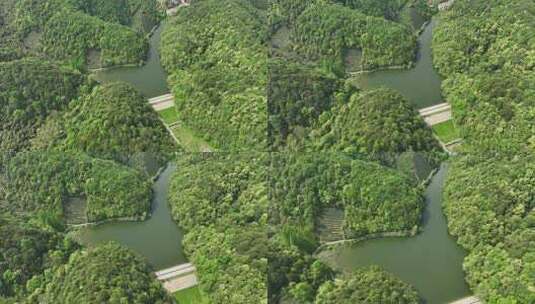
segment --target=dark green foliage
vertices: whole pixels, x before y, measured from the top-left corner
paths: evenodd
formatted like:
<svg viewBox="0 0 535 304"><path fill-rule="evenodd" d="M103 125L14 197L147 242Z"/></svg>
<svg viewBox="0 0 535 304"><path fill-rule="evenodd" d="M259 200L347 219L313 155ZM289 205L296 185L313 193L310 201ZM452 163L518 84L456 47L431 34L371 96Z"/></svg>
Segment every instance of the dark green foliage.
<svg viewBox="0 0 535 304"><path fill-rule="evenodd" d="M12 3L12 8L7 19L13 37L17 38L19 47L22 45L23 40L33 34L39 37L26 52L31 54L38 55L51 59L64 61L77 68L85 68L89 51L100 52L100 58L96 58L100 65L107 66L125 64L140 64L144 59L149 46L147 40L143 33L149 31L143 23L150 24L150 29L159 19L160 13L156 10L156 1L149 1L144 4L134 3L127 5L125 1L119 0L107 1L53 0L28 0L16 1L14 5L12 0L2 0L8 3Z"/></svg>
<svg viewBox="0 0 535 304"><path fill-rule="evenodd" d="M73 254L67 264L56 267L42 276L35 279L32 283L33 288L29 303L98 303L153 303L157 304L172 303L171 299L160 283L155 278L144 259L117 244L110 243Z"/></svg>
<svg viewBox="0 0 535 304"><path fill-rule="evenodd" d="M187 231L184 241L184 247L192 262L197 268L201 289L206 293L213 303L266 303L267 246L266 223L268 201L266 190L266 154L217 154L196 154L180 156L171 184L169 199L174 219Z"/></svg>
<svg viewBox="0 0 535 304"><path fill-rule="evenodd" d="M366 269L358 270L352 273L344 275L341 279L327 282L319 288L315 303L320 304L342 304L365 303L400 304L416 304L420 303L419 296L414 288L395 277L377 267L373 267Z"/></svg>
<svg viewBox="0 0 535 304"><path fill-rule="evenodd" d="M281 223L292 222L307 226L314 226L316 219L325 207L336 207L343 208L345 212L344 227L345 232L348 236L355 237L375 233L412 230L418 226L423 208L423 200L420 191L416 189L409 179L393 170L374 163L353 159L343 154L333 153L297 153L275 156L271 178L271 186L272 204L275 211L269 220Z"/></svg>
<svg viewBox="0 0 535 304"><path fill-rule="evenodd" d="M256 9L246 0L221 1L217 0L195 1L190 7L179 10L177 15L167 25L162 35L161 53L163 65L170 75L168 80L175 98L180 119L197 134L204 136L211 146L221 150L265 150L267 121L266 96L267 73L265 12Z"/></svg>
<svg viewBox="0 0 535 304"><path fill-rule="evenodd" d="M407 100L400 94L390 89L382 88L369 91L354 93L347 104L340 105L320 121L321 127L311 135L313 139L314 150L333 150L367 155L372 158L392 163L400 153L411 151L428 153L429 158L437 160L440 156L441 149L431 130Z"/></svg>
<svg viewBox="0 0 535 304"><path fill-rule="evenodd" d="M398 65L410 65L415 56L416 38L409 27L377 17L369 16L338 4L331 4L320 2L309 6L297 19L293 29L292 38L299 53L316 60L323 59L330 61L341 59L344 50L350 48L357 48L362 50L362 66L369 69L385 66Z"/></svg>
<svg viewBox="0 0 535 304"><path fill-rule="evenodd" d="M47 22L43 30L43 36L41 40L43 47L42 51L50 57L57 60L64 60L85 62L88 51L93 49L101 51L100 57L100 62L102 66L109 66L125 64L139 64L143 61L148 50L148 41L139 33L117 24L106 23L95 17L88 16L80 12L70 11L65 9L59 13L53 15Z"/></svg>
<svg viewBox="0 0 535 304"><path fill-rule="evenodd" d="M96 221L113 218L127 217L144 218L149 210L151 194L150 184L144 175L135 170L110 161L93 159L82 154L59 152L32 151L18 153L15 157L5 159L0 167L2 179L0 187L4 192L0 194L0 203L2 210L18 215L26 215L36 218L45 224L53 225L58 221L64 221L64 212L70 198L80 197L86 201L85 215L89 221Z"/></svg>
<svg viewBox="0 0 535 304"><path fill-rule="evenodd" d="M286 300L294 300L300 303L304 303L311 302L314 298L317 289L325 282L333 279L335 275L333 270L328 266L319 260L316 260L310 253L306 253L286 238L288 229L296 230L300 228L289 228L287 225L281 232L273 236L270 240L269 257L268 284L268 292L270 303L277 303L282 298Z"/></svg>
<svg viewBox="0 0 535 304"><path fill-rule="evenodd" d="M375 0L334 0L351 8L359 11L367 15L379 17L383 17L389 20L397 20L400 9L406 1L400 0L383 0L379 1Z"/></svg>
<svg viewBox="0 0 535 304"><path fill-rule="evenodd" d="M178 167L173 177L170 191L171 195L170 200L174 217L184 229L189 231L199 226L210 226L218 223L223 226L230 225L244 225L260 221L265 214L267 208L266 185L266 156L262 154L239 154L235 155L226 153L213 155L182 155L179 160Z"/></svg>
<svg viewBox="0 0 535 304"><path fill-rule="evenodd" d="M29 140L35 135L36 131L50 114L56 111L61 111L67 108L69 102L79 94L83 85L87 81L86 77L75 71L50 63L35 59L26 59L18 61L0 63L0 153L17 151L26 148L30 145Z"/></svg>
<svg viewBox="0 0 535 304"><path fill-rule="evenodd" d="M307 66L291 60L277 59L271 59L269 66L268 108L269 116L268 136L271 149L276 150L282 149L286 146L295 146L301 142L322 113L330 110L334 103L335 93L341 86L341 81L333 75L328 74L312 66Z"/></svg>
<svg viewBox="0 0 535 304"><path fill-rule="evenodd" d="M95 157L115 160L126 164L130 164L145 154L156 159L159 166L163 166L172 152L176 150L174 143L159 118L157 113L151 108L146 99L131 86L125 83L116 82L95 87L91 93L83 96L74 103L63 117L61 131L65 136L56 144L61 151L70 150L83 151L90 155Z"/></svg>
<svg viewBox="0 0 535 304"><path fill-rule="evenodd" d="M458 242L471 251L464 264L467 275L467 280L476 293L489 303L495 303L516 300L520 303L530 303L535 301L533 290L535 279L535 203L533 199L535 195L535 160L531 157L518 157L499 159L480 156L466 156L454 161L449 173L445 195L445 211L448 218L450 232L458 238Z"/></svg>
<svg viewBox="0 0 535 304"><path fill-rule="evenodd" d="M17 221L8 217L0 217L0 297L20 295L24 293L26 282L35 275L39 275L47 268L64 263L72 252L78 248L74 242L68 239L64 239L63 235L55 232L51 232L39 229L21 221Z"/></svg>

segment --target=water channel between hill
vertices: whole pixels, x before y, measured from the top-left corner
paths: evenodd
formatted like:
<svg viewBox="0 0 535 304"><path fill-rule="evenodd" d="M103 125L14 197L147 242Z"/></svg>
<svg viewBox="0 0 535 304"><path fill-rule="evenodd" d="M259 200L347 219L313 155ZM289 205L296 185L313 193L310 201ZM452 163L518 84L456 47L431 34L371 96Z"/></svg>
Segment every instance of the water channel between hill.
<svg viewBox="0 0 535 304"><path fill-rule="evenodd" d="M366 241L350 246L341 246L321 253L320 257L337 269L349 270L370 265L379 265L415 287L427 303L432 304L446 303L469 294L462 269L462 261L466 253L460 248L448 233L446 220L442 212L442 191L447 167L445 163L431 181L425 193L426 207L423 217L422 232L415 237L401 238L386 238ZM81 239L89 245L104 241L116 241L144 255L155 268L162 268L186 262L181 246L182 232L172 220L167 200L169 181L174 168L170 166L160 175L153 188L154 194L152 216L149 220L142 222L116 222L83 229L80 233ZM355 82L364 89L380 86L385 86L398 90L418 108L429 106L442 102L440 85L442 81L432 66L431 49L432 31L436 21L432 21L424 29L419 39L420 45L417 60L413 68L406 70L386 70L362 74L355 77ZM146 66L136 68L119 68L100 71L96 73L95 78L103 82L112 81L124 81L132 84L148 98L168 93L166 74L160 65L158 49L163 24L154 33L150 41L150 51Z"/></svg>

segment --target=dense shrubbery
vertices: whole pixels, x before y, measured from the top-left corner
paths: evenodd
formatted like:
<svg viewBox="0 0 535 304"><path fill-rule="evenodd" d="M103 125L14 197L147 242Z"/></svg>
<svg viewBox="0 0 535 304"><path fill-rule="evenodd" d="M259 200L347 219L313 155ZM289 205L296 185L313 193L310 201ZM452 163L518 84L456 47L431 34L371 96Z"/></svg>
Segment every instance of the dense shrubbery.
<svg viewBox="0 0 535 304"><path fill-rule="evenodd" d="M45 145L51 146L61 151L82 151L94 157L114 160L137 167L136 161L146 158L154 158L159 166L163 166L172 152L176 150L174 143L156 113L147 102L134 88L127 84L118 82L95 87L91 93L83 96L72 103L68 111L61 117L52 117L43 128L39 131L38 136L34 141L34 146Z"/></svg>
<svg viewBox="0 0 535 304"><path fill-rule="evenodd" d="M266 177L267 156L262 154L194 154L180 156L170 189L170 200L173 216L187 232L184 241L184 248L197 268L201 289L205 291L213 303L266 303L266 279L267 263L265 246L267 246L266 224L267 200Z"/></svg>
<svg viewBox="0 0 535 304"><path fill-rule="evenodd" d="M148 47L147 39L142 35L150 30L158 21L160 17L155 0L142 2L121 0L107 1L53 0L26 0L20 1L2 0L10 10L5 20L13 38L17 41L13 45L20 47L26 43L25 39L34 36L24 48L28 52L35 55L41 55L50 59L65 61L77 68L83 68L88 62L88 56L90 51L100 52L100 57L91 60L98 60L101 65L106 66L122 64L138 64L144 60Z"/></svg>
<svg viewBox="0 0 535 304"><path fill-rule="evenodd" d="M376 267L370 267L372 268L359 270L349 274L345 274L342 278L333 282L330 281L324 284L319 288L315 303L320 304L342 304L365 303L400 304L416 304L420 303L419 296L414 288L386 272Z"/></svg>
<svg viewBox="0 0 535 304"><path fill-rule="evenodd" d="M267 109L265 89L267 85L265 12L257 9L245 0L222 1L216 0L196 1L189 7L181 10L167 25L162 35L161 55L162 63L170 75L168 80L175 98L180 119L198 135L204 137L214 148L222 150L265 150L266 146Z"/></svg>
<svg viewBox="0 0 535 304"><path fill-rule="evenodd" d="M30 144L29 140L34 136L37 130L51 113L66 109L70 101L78 96L84 83L87 83L86 77L75 71L61 67L57 65L35 59L26 59L18 61L0 63L0 153L15 152L28 147Z"/></svg>
<svg viewBox="0 0 535 304"><path fill-rule="evenodd" d="M477 294L490 303L512 302L531 303L535 301L535 295L533 291L535 279L535 203L533 199L535 195L535 159L531 157L521 157L515 156L509 159L490 158L472 155L463 157L453 162L448 178L445 196L445 210L449 223L450 232L458 238L458 243L471 251L464 263L464 267L467 272L467 280Z"/></svg>
<svg viewBox="0 0 535 304"><path fill-rule="evenodd" d="M89 221L97 221L110 218L129 217L145 217L150 209L150 200L151 196L150 185L146 176L133 169L108 161L97 159L93 159L82 154L74 153L33 151L19 153L15 156L6 158L2 163L0 168L2 177L0 188L4 190L0 195L0 203L3 210L18 215L27 215L54 227L60 226L64 218L64 213L70 198L82 198L86 201L85 214Z"/></svg>
<svg viewBox="0 0 535 304"><path fill-rule="evenodd" d="M458 237L459 243L470 251L464 263L468 281L475 293L488 303L534 303L535 246L534 185L535 160L532 156L535 146L534 115L535 79L532 74L535 64L533 31L535 16L535 3L523 0L513 2L501 0L485 1L458 0L450 11L442 15L434 36L433 47L435 57L434 61L439 70L447 79L443 85L447 100L452 104L454 117L466 142L463 146L464 156L454 160L448 176L445 199L445 210L448 217L450 231Z"/></svg>
<svg viewBox="0 0 535 304"><path fill-rule="evenodd" d="M274 58L270 60L269 66L268 107L269 114L268 137L271 150L283 149L287 146L297 146L305 137L320 115L325 111L329 111L335 103L335 94L341 87L341 81L336 76L323 72L316 67L304 65L294 61Z"/></svg>
<svg viewBox="0 0 535 304"><path fill-rule="evenodd" d="M441 148L438 142L433 136L431 131L417 112L402 95L390 89L381 88L375 90L360 92L353 94L347 103L333 109L331 113L325 114L319 122L320 127L311 134L314 150L331 150L362 154L370 157L392 163L399 154L407 151L426 152L430 159L437 160L441 154Z"/></svg>
<svg viewBox="0 0 535 304"><path fill-rule="evenodd" d="M272 205L275 210L272 216L282 223L289 222L298 223L302 226L314 226L316 219L321 213L323 208L336 207L344 209L344 228L346 235L352 237L361 236L372 233L414 230L420 223L421 213L423 209L423 199L420 193L407 177L393 170L374 163L353 159L344 154L334 153L298 153L286 155L278 155L274 157L273 170L271 177L271 185Z"/></svg>
<svg viewBox="0 0 535 304"><path fill-rule="evenodd" d="M34 276L42 273L46 268L59 265L65 262L70 254L79 247L76 244L68 239L64 239L63 235L55 232L46 231L32 226L22 221L17 221L11 218L0 216L0 302L2 297L20 296L26 291L26 282Z"/></svg>
<svg viewBox="0 0 535 304"><path fill-rule="evenodd" d="M416 43L416 38L409 27L377 17L369 16L338 4L319 3L308 6L296 20L293 28L292 37L298 52L312 59L318 59L325 58L329 61L340 60L345 49L357 48L362 50L362 66L371 69L382 66L399 65L409 65L415 57Z"/></svg>
<svg viewBox="0 0 535 304"><path fill-rule="evenodd" d="M160 304L173 302L160 283L155 278L144 259L117 244L105 244L83 251L79 251L71 256L68 263L56 267L33 279L29 284L32 293L28 301L30 303L128 303L151 303Z"/></svg>

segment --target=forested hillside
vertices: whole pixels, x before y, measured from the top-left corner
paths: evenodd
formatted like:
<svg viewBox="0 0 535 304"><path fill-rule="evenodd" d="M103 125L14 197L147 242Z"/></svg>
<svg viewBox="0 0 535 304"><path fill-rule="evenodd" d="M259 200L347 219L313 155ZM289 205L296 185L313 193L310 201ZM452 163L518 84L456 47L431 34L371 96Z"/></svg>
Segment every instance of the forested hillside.
<svg viewBox="0 0 535 304"><path fill-rule="evenodd" d="M176 106L180 119L198 136L203 138L218 150L242 150L257 151L266 149L266 95L265 91L267 83L266 40L266 12L256 8L247 0L224 1L207 0L194 2L191 6L179 10L178 15L171 20L162 34L161 53L162 63L169 74L168 82L177 102Z"/></svg>
<svg viewBox="0 0 535 304"><path fill-rule="evenodd" d="M267 242L266 227L268 203L266 182L267 154L233 154L220 153L208 155L196 154L179 156L177 168L171 183L170 194L170 202L174 219L187 231L184 241L184 249L197 269L201 289L206 293L213 303L267 303L266 284L267 262Z"/></svg>
<svg viewBox="0 0 535 304"><path fill-rule="evenodd" d="M73 198L81 198L83 202L82 209L88 221L97 221L105 219L125 217L144 218L150 210L150 200L151 196L150 185L145 175L135 170L111 161L95 159L80 153L34 151L30 152L21 152L14 156L5 158L0 166L2 177L0 181L3 190L0 194L0 203L4 212L32 218L44 225L49 225L55 228L61 227L66 220L66 212Z"/></svg>
<svg viewBox="0 0 535 304"><path fill-rule="evenodd" d="M447 79L443 85L447 100L452 104L454 119L466 141L463 145L464 154L454 160L448 177L445 198L445 210L448 218L450 231L457 237L459 243L470 251L464 263L468 282L476 294L487 303L535 303L535 259L534 183L534 128L535 98L534 58L535 40L533 34L535 15L535 2L523 0L513 2L500 0L488 1L457 0L451 11L442 16L433 41L434 61L439 70Z"/></svg>
<svg viewBox="0 0 535 304"><path fill-rule="evenodd" d="M352 154L366 155L373 159L380 160L391 165L401 153L409 151L421 152L427 155L429 160L436 161L441 158L442 150L429 128L411 104L399 93L391 89L381 88L373 90L356 93L351 96L348 102L333 109L328 115L324 115L319 123L321 126L310 134L314 142L314 150L328 150L341 151Z"/></svg>
<svg viewBox="0 0 535 304"><path fill-rule="evenodd" d="M109 66L125 64L140 64L144 59L149 46L145 36L160 19L162 14L158 11L156 0L142 2L132 0L96 1L62 0L25 0L21 1L9 0L1 0L0 7L8 9L6 13L0 14L0 20L6 26L0 33L4 37L0 42L0 50L15 49L11 51L2 51L0 58L6 60L16 58L26 54L65 62L76 68L84 68L88 65L92 67Z"/></svg>
<svg viewBox="0 0 535 304"><path fill-rule="evenodd" d="M88 82L86 76L71 69L65 68L60 65L36 59L25 59L15 61L0 63L0 154L12 153L29 147L30 141L35 135L37 130L45 121L48 116L55 112L65 110L68 106L72 99L76 98L85 88Z"/></svg>
<svg viewBox="0 0 535 304"><path fill-rule="evenodd" d="M294 223L308 227L314 227L317 219L324 208L335 207L344 210L344 231L347 237L351 238L379 232L404 231L416 231L420 221L421 213L423 209L423 199L421 193L407 177L391 169L372 162L368 162L352 158L344 153L292 153L287 155L283 154L275 156L272 165L273 170L270 176L273 214L270 214L283 223Z"/></svg>
<svg viewBox="0 0 535 304"><path fill-rule="evenodd" d="M65 263L68 259L69 255L79 247L74 241L67 239L60 233L44 230L30 224L21 222L6 216L0 216L0 260L2 263L0 270L2 274L0 277L0 304L2 297L9 297L24 293L26 289L26 283L35 275L42 274L46 268L51 267Z"/></svg>
<svg viewBox="0 0 535 304"><path fill-rule="evenodd" d="M145 98L131 86L125 83L116 82L95 87L91 92L72 102L69 109L61 116L53 116L47 122L33 142L34 147L48 147L55 150L66 151L82 151L94 157L113 160L142 169L147 159L154 159L159 167L163 166L176 149L175 145L157 114L147 102Z"/></svg>
<svg viewBox="0 0 535 304"><path fill-rule="evenodd" d="M423 208L423 197L420 189L406 176L398 171L370 162L354 158L344 153L315 152L317 153L282 153L273 155L270 172L270 190L271 206L269 216L270 230L269 298L274 303L359 303L368 301L386 303L418 303L419 297L412 287L379 269L362 269L350 274L337 274L313 254L320 245L318 235L320 217L327 208L335 208L342 211L343 238L349 239L363 237L371 234L394 233L401 235L411 235L417 232Z"/></svg>
<svg viewBox="0 0 535 304"><path fill-rule="evenodd" d="M169 304L173 302L160 283L155 279L154 275L143 258L121 246L111 243L76 252L69 259L68 263L55 267L43 275L36 277L29 283L31 295L28 299L28 303L89 303L142 303Z"/></svg>

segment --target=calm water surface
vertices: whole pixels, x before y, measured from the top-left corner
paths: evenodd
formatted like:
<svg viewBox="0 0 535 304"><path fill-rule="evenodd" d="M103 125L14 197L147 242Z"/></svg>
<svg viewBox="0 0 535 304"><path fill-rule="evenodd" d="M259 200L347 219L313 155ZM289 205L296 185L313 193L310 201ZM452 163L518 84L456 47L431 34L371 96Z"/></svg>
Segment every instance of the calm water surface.
<svg viewBox="0 0 535 304"><path fill-rule="evenodd" d="M404 238L386 238L370 240L349 246L341 246L333 250L322 252L320 257L335 268L349 271L356 268L374 265L378 265L415 287L423 299L430 304L438 304L447 303L469 295L470 291L464 279L464 273L462 269L462 262L466 252L457 245L455 240L448 233L446 219L442 211L442 191L447 167L444 163L439 172L434 176L425 193L427 205L423 217L423 231L416 236Z"/></svg>
<svg viewBox="0 0 535 304"><path fill-rule="evenodd" d="M154 184L153 189L152 216L148 220L140 222L115 222L103 224L98 226L85 228L80 231L79 237L82 243L90 246L96 244L109 241L115 241L137 252L147 258L150 264L157 269L165 268L186 262L186 259L182 251L181 243L183 234L171 217L171 211L167 201L170 178L176 167L170 165L162 173Z"/></svg>
<svg viewBox="0 0 535 304"><path fill-rule="evenodd" d="M146 64L140 67L122 67L103 70L95 73L94 78L100 82L121 81L126 82L131 84L146 97L149 98L158 96L169 93L166 80L167 78L167 74L161 66L158 50L160 42L161 33L166 23L162 23L154 32L150 39L150 48Z"/></svg>
<svg viewBox="0 0 535 304"><path fill-rule="evenodd" d="M432 20L425 28L420 37L419 41L420 47L415 65L412 69L406 70L401 69L395 70L383 70L370 73L359 74L354 78L357 85L364 89L369 89L384 86L397 90L418 108L422 108L442 103L441 88L441 78L433 67L431 46L433 29L435 25L436 21Z"/></svg>

